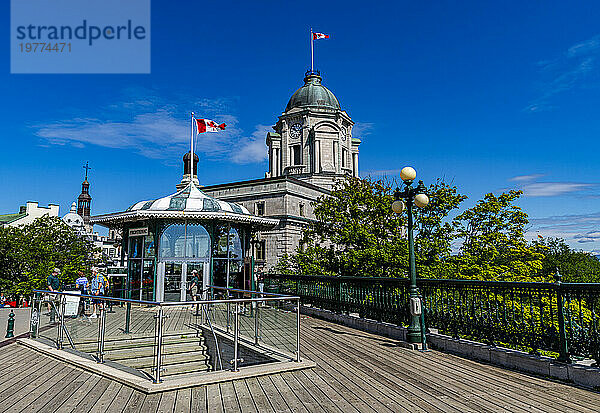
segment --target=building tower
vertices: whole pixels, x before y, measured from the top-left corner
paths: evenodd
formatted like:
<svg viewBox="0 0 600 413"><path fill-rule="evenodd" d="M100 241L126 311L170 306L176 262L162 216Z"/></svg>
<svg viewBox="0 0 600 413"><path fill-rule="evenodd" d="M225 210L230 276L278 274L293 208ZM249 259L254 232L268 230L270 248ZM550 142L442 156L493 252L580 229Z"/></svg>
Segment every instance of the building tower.
<svg viewBox="0 0 600 413"><path fill-rule="evenodd" d="M87 161L84 169L86 170L84 182L83 180L82 184L82 188L81 193L78 197L77 208L77 214L83 218L83 220L86 232L92 232L92 225L90 224L90 220L91 202L92 198L89 193L88 171L90 168Z"/></svg>
<svg viewBox="0 0 600 413"><path fill-rule="evenodd" d="M352 130L354 123L346 112L341 109L339 102L333 93L323 85L319 71L309 71L305 73L304 84L291 97L284 112L280 115L278 121L273 128L275 132L268 133L266 139L269 153L269 170L266 174L267 177L275 177L283 175L291 176L329 190L333 189L338 182L346 176L358 176L358 148L360 144L360 138L352 138Z"/></svg>

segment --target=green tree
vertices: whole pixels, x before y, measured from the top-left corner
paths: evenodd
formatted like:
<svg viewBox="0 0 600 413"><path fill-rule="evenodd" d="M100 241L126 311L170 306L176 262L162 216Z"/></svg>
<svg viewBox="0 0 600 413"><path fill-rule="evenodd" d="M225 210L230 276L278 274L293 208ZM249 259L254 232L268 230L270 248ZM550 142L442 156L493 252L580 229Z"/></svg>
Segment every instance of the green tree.
<svg viewBox="0 0 600 413"><path fill-rule="evenodd" d="M22 231L18 228L10 227L4 227L0 229L0 290L4 292L11 290L15 283L24 281L23 275L24 270L23 249L25 242Z"/></svg>
<svg viewBox="0 0 600 413"><path fill-rule="evenodd" d="M567 245L564 239L548 237L548 238L541 237L534 241L534 246L544 255L541 273L549 275L553 275L558 268L563 277L562 282L600 282L600 261L589 253L579 250L574 250Z"/></svg>
<svg viewBox="0 0 600 413"><path fill-rule="evenodd" d="M23 294L29 294L33 288L47 288L46 279L55 266L61 270L60 279L62 284L72 283L77 278L78 270L88 272L98 251L90 242L81 237L60 219L56 217L43 217L37 219L30 224L19 228L3 228L0 232L0 261L3 265L0 271L0 286L9 292Z"/></svg>
<svg viewBox="0 0 600 413"><path fill-rule="evenodd" d="M454 226L447 216L460 207L460 204L468 197L459 193L457 187L449 185L439 179L435 183L430 185L427 190L430 201L426 208L414 208L415 226L415 244L417 268L420 277L438 277L451 271L448 265L452 250L452 244L456 238Z"/></svg>
<svg viewBox="0 0 600 413"><path fill-rule="evenodd" d="M528 223L527 214L518 206L513 203L522 195L522 191L511 190L498 196L489 193L473 207L465 211L454 219L454 226L458 237L462 242L459 255L454 258L458 271L455 275L462 278L489 280L540 281L547 281L548 277L540 276L542 268L543 253L536 247L529 244L524 237L525 227Z"/></svg>
<svg viewBox="0 0 600 413"><path fill-rule="evenodd" d="M407 275L408 251L406 233L406 216L393 214L390 203L394 202L392 181L352 178L347 180L329 196L322 197L314 204L316 221L311 227L304 231L301 248L294 255L285 257L279 263L273 271L287 273L397 277ZM450 255L452 226L445 220L449 212L456 208L466 197L457 193L457 189L439 181L428 188L432 201L428 210L416 213L415 218L417 232L415 240L419 251L423 253L424 258L418 262L420 266L438 264L442 257Z"/></svg>

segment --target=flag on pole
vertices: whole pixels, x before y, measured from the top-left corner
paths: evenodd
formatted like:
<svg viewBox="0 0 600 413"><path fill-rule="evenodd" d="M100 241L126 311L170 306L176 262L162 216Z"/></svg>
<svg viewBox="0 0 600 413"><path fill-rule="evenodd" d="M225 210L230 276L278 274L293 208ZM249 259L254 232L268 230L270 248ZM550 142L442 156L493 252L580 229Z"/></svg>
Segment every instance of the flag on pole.
<svg viewBox="0 0 600 413"><path fill-rule="evenodd" d="M313 32L313 40L322 39L326 39L330 37L328 34L319 33L315 32Z"/></svg>
<svg viewBox="0 0 600 413"><path fill-rule="evenodd" d="M225 123L219 124L212 120L206 119L195 119L197 126L197 134L208 132L218 132L225 129L226 125Z"/></svg>

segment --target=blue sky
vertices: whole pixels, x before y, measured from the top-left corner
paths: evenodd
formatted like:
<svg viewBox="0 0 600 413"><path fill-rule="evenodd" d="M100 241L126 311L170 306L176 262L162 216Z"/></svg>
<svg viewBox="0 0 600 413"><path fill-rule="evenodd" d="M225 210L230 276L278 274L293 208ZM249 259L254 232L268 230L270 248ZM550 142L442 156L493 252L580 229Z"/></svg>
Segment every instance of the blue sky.
<svg viewBox="0 0 600 413"><path fill-rule="evenodd" d="M361 137L360 175L395 176L404 165L413 165L426 184L441 176L470 197L463 205L469 207L486 193L521 187L526 193L519 204L531 216L530 235L563 236L573 247L600 252L600 181L599 176L600 132L600 5L596 2L523 2L335 2L172 2L152 1L152 66L150 75L10 75L9 41L1 42L0 110L2 149L0 156L0 213L14 212L27 200L59 204L63 215L79 193L84 161L89 161L93 214L122 210L138 200L169 194L181 177L181 157L189 145L189 111L229 124L226 133L209 135L198 141L200 182L210 184L262 177L267 168L264 136L302 81L303 73L310 66L309 27L332 36L316 43L316 68L321 70L325 83L357 124L354 135ZM9 37L9 2L2 2L0 33Z"/></svg>

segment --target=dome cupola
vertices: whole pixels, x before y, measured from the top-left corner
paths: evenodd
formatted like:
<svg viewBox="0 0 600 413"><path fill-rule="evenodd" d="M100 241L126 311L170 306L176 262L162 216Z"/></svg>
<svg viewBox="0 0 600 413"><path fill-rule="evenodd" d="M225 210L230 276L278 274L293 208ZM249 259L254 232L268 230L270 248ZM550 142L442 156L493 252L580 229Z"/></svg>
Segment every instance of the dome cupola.
<svg viewBox="0 0 600 413"><path fill-rule="evenodd" d="M340 110L340 105L334 94L321 83L322 81L319 71L309 71L306 72L304 80L304 85L295 92L290 99L286 108L286 112L293 108L302 108L309 107L330 110Z"/></svg>

